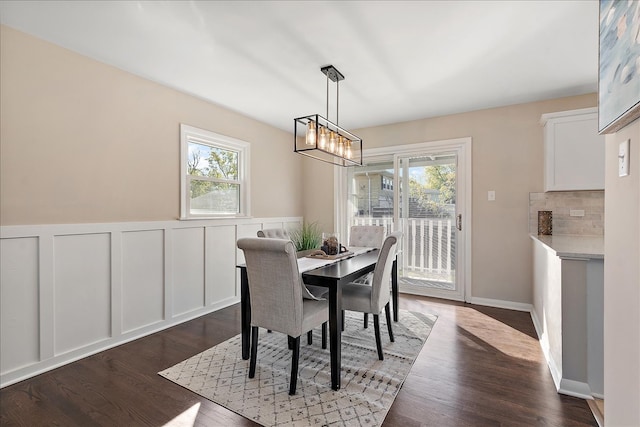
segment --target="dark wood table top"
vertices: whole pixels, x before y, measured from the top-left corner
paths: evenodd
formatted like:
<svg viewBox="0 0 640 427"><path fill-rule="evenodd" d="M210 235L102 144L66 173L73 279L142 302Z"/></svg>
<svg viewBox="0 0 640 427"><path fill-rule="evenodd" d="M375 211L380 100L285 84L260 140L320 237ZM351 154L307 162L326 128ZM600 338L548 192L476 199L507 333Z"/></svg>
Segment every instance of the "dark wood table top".
<svg viewBox="0 0 640 427"><path fill-rule="evenodd" d="M344 259L334 263L311 270L302 273L305 283L312 284L322 284L323 279L340 280L351 280L369 272L374 270L378 255L379 250L374 250L369 252Z"/></svg>

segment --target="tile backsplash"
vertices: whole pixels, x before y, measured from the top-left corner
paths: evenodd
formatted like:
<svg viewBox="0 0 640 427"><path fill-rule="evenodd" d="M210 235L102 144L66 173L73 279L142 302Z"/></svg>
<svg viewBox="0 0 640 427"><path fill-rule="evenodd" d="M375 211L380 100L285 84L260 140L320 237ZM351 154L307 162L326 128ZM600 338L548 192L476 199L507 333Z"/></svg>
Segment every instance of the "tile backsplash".
<svg viewBox="0 0 640 427"><path fill-rule="evenodd" d="M569 192L557 192L529 193L529 232L536 235L538 231L538 211L552 211L552 234L557 235L581 235L604 236L604 191L571 191ZM570 216L570 210L584 210L584 216Z"/></svg>

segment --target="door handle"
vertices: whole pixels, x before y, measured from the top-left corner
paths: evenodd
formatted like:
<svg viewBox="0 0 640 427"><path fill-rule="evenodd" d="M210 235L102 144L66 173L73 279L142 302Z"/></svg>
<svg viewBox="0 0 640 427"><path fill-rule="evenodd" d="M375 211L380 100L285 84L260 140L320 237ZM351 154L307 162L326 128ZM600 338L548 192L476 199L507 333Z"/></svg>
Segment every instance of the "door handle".
<svg viewBox="0 0 640 427"><path fill-rule="evenodd" d="M462 215L460 214L458 214L456 218L456 228L460 231L462 231Z"/></svg>

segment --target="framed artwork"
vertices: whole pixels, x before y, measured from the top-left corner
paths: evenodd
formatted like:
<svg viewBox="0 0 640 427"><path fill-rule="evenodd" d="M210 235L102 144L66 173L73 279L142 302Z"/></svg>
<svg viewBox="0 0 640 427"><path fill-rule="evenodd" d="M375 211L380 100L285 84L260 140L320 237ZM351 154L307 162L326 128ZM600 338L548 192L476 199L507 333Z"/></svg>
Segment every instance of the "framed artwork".
<svg viewBox="0 0 640 427"><path fill-rule="evenodd" d="M599 133L613 133L640 117L640 1L618 0L600 0L599 37L599 80L598 85L599 107L599 122L598 127Z"/></svg>

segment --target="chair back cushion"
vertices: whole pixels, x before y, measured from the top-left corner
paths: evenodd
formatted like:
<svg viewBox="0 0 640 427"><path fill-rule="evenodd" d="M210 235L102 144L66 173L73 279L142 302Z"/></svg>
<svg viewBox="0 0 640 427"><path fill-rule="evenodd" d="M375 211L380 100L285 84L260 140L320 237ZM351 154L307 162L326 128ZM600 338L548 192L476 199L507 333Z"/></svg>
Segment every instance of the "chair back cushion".
<svg viewBox="0 0 640 427"><path fill-rule="evenodd" d="M384 239L385 227L383 226L365 225L367 226L353 226L350 228L349 241L349 246L360 247L370 247L381 248Z"/></svg>
<svg viewBox="0 0 640 427"><path fill-rule="evenodd" d="M396 254L397 246L403 232L397 231L388 235L385 239L379 252L377 261L372 280L371 300L372 312L376 313L381 311L389 301L390 297L390 286L392 267Z"/></svg>
<svg viewBox="0 0 640 427"><path fill-rule="evenodd" d="M301 276L298 269L295 247L290 240L267 238L242 238L237 241L238 248L243 250L246 262L251 306L251 324L257 326L277 331L294 337L302 335L303 308Z"/></svg>
<svg viewBox="0 0 640 427"><path fill-rule="evenodd" d="M259 230L256 236L264 238L269 238L284 239L291 240L290 236L287 230L280 228L274 228L270 229Z"/></svg>

